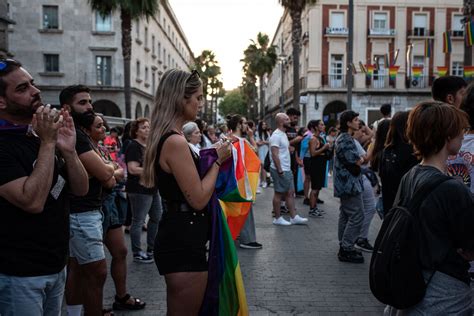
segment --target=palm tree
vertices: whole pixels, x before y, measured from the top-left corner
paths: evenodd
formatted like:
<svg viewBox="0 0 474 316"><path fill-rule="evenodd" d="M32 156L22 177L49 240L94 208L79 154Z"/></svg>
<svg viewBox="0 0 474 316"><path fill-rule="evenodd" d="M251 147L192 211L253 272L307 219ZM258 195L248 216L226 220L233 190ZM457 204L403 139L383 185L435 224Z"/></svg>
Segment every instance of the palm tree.
<svg viewBox="0 0 474 316"><path fill-rule="evenodd" d="M125 106L125 113L127 118L131 118L131 98L130 69L132 40L131 34L132 24L132 20L145 17L147 19L154 16L158 12L159 6L159 0L88 0L89 4L93 10L97 11L104 16L110 14L116 10L120 10L122 41L122 50L124 66L124 84Z"/></svg>
<svg viewBox="0 0 474 316"><path fill-rule="evenodd" d="M263 119L264 113L264 78L265 74L270 73L276 64L277 61L276 46L272 45L270 47L270 41L268 35L259 32L257 36L257 42L251 40L252 44L250 44L244 52L244 59L242 60L246 65L248 73L255 75L259 79L260 97L260 113Z"/></svg>
<svg viewBox="0 0 474 316"><path fill-rule="evenodd" d="M293 105L295 108L299 108L300 84L299 79L299 67L300 63L299 59L301 47L302 30L301 17L303 11L306 5L310 5L316 3L316 0L279 0L280 4L289 11L292 21L292 44L293 52L292 50L293 68Z"/></svg>
<svg viewBox="0 0 474 316"><path fill-rule="evenodd" d="M256 109L255 102L257 94L256 78L253 74L248 74L245 70L246 67L244 65L244 71L245 77L242 78L242 82L240 88L241 93L243 94L247 105L247 118L251 118L251 119L255 120L257 116L256 113Z"/></svg>

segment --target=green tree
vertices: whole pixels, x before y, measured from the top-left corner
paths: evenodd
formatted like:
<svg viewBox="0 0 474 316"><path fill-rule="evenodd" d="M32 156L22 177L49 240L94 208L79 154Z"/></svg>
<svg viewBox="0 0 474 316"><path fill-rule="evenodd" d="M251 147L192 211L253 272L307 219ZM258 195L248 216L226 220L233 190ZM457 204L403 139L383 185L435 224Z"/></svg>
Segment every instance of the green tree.
<svg viewBox="0 0 474 316"><path fill-rule="evenodd" d="M159 9L159 0L87 0L93 10L98 11L101 15L105 16L117 10L120 11L122 39L122 49L124 68L124 84L125 106L125 114L127 118L131 118L131 98L130 69L132 40L131 34L132 24L132 20L139 19L144 17L148 19L156 14Z"/></svg>
<svg viewBox="0 0 474 316"><path fill-rule="evenodd" d="M299 76L300 56L301 47L302 31L301 15L306 5L310 5L316 3L316 0L279 0L280 3L285 9L289 10L289 13L292 20L292 48L293 70L293 105L295 108L299 108L300 86Z"/></svg>
<svg viewBox="0 0 474 316"><path fill-rule="evenodd" d="M200 74L203 84L204 106L205 120L210 121L215 121L215 117L213 117L213 107L217 111L215 107L218 97L223 96L223 84L221 80L220 81L221 69L215 55L211 50L203 50L200 55L195 58L195 68ZM210 101L209 103L208 97L210 97Z"/></svg>
<svg viewBox="0 0 474 316"><path fill-rule="evenodd" d="M269 36L260 32L257 35L257 41L250 40L252 43L245 49L243 63L244 61L244 71L246 70L248 74L256 76L259 80L260 98L260 114L264 117L264 104L265 100L264 93L264 78L265 74L270 73L276 64L277 59L276 46L270 44Z"/></svg>
<svg viewBox="0 0 474 316"><path fill-rule="evenodd" d="M257 107L256 102L257 94L256 77L246 72L244 66L244 71L245 77L242 78L242 82L240 87L239 87L247 105L247 118L254 120L258 119L257 118Z"/></svg>
<svg viewBox="0 0 474 316"><path fill-rule="evenodd" d="M244 96L239 89L235 89L226 93L223 99L219 105L219 112L224 116L231 114L239 114L247 117L247 103Z"/></svg>

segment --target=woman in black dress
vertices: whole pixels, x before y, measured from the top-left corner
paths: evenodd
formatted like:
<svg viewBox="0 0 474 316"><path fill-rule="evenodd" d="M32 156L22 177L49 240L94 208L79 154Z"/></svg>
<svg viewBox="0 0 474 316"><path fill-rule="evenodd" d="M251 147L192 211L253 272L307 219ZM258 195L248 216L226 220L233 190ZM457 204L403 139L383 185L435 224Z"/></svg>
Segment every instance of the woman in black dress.
<svg viewBox="0 0 474 316"><path fill-rule="evenodd" d="M150 137L148 139L142 180L145 186L150 187L157 186L163 202L163 213L155 243L155 261L160 274L165 276L167 288L167 315L197 315L201 306L207 283L208 262L206 245L209 239L210 229L210 217L207 209L207 205L215 189L215 184L221 163L231 155L230 142L216 144L218 159L201 179L198 172L199 158L189 146L182 132L182 126L189 121L194 121L202 105L203 97L202 84L197 71L190 72L172 69L164 73L155 95L155 106L151 119Z"/></svg>

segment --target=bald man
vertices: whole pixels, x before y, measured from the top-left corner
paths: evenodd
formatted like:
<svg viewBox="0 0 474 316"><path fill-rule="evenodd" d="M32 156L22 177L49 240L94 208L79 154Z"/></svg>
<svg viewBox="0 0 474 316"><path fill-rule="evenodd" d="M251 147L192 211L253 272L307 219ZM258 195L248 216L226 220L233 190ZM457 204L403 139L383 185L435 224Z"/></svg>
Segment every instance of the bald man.
<svg viewBox="0 0 474 316"><path fill-rule="evenodd" d="M289 147L290 146L288 138L285 132L290 125L290 118L284 113L278 113L276 116L276 120L277 128L270 138L270 145L271 153L270 157L271 161L270 171L274 184L273 208L275 215L273 222L274 225L280 225L285 226L292 225L299 225L306 224L309 220L296 214L295 207L294 192L293 175L291 169L291 161ZM285 220L281 215L280 210L280 203L284 196L291 215L290 221Z"/></svg>

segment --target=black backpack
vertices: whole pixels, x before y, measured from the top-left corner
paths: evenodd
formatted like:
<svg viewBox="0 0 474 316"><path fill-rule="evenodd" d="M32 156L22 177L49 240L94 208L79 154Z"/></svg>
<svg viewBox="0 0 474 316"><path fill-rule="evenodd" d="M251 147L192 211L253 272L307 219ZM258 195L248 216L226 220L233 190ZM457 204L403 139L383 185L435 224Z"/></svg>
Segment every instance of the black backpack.
<svg viewBox="0 0 474 316"><path fill-rule="evenodd" d="M431 278L426 283L423 276L419 253L421 235L420 234L418 212L422 203L426 198L437 186L451 178L447 176L436 176L417 189L407 207L399 205L393 207L385 218L376 240L371 260L369 274L370 287L374 296L381 302L399 309L404 309L414 306L422 300L425 294L426 288Z"/></svg>

